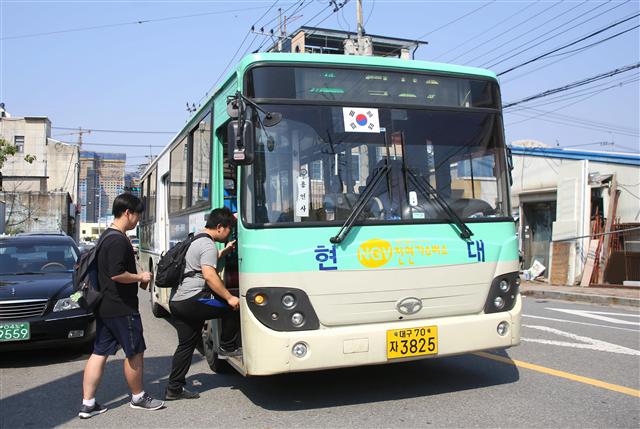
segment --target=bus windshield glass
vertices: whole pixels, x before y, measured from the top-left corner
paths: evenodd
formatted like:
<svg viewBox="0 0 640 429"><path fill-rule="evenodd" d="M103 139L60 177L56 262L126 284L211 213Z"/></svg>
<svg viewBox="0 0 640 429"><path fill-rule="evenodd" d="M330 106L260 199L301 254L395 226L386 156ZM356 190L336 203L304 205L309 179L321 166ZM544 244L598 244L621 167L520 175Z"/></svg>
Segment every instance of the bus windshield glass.
<svg viewBox="0 0 640 429"><path fill-rule="evenodd" d="M252 110L256 132L255 162L245 170L246 192L244 196L243 215L246 222L253 225L284 226L304 223L341 224L347 218L378 170L386 165L388 169L383 179L378 181L359 218L359 223L401 223L448 222L451 217L435 199L442 198L461 219L491 219L508 216L506 159L499 112L457 111L380 108L354 108L338 106L261 105L266 111L277 111L283 115L282 121L273 127L262 128L257 114L263 119L263 114ZM423 192L425 188L433 189L432 193Z"/></svg>

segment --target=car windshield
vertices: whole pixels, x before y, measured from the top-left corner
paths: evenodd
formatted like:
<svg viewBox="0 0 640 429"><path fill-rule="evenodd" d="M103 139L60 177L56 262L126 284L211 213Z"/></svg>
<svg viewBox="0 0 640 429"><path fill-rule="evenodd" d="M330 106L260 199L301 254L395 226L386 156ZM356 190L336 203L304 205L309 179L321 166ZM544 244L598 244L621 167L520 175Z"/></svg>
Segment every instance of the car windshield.
<svg viewBox="0 0 640 429"><path fill-rule="evenodd" d="M4 243L0 242L0 275L15 274L67 272L72 272L75 263L78 257L75 249L71 244L63 243L53 243L21 242L12 240Z"/></svg>
<svg viewBox="0 0 640 429"><path fill-rule="evenodd" d="M447 222L450 218L435 198L443 199L461 219L484 219L508 216L506 158L499 112L381 108L353 108L337 106L263 105L264 110L281 112L283 120L273 127L263 128L256 121L256 146L254 164L245 170L248 191L245 195L244 215L249 224L278 225L309 222L339 224L345 220L379 169L386 166L388 173L377 184L359 220L366 223L391 222L417 223L424 222ZM417 182L430 184L435 192L425 193Z"/></svg>

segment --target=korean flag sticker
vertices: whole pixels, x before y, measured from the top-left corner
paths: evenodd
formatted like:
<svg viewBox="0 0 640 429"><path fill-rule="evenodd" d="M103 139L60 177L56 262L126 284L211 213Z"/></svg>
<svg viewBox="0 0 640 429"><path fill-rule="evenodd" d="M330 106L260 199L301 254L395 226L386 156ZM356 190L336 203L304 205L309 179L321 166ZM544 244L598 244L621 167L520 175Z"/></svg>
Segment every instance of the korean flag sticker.
<svg viewBox="0 0 640 429"><path fill-rule="evenodd" d="M380 126L378 116L378 109L372 108L359 108L343 107L343 115L345 131L346 132L380 133Z"/></svg>

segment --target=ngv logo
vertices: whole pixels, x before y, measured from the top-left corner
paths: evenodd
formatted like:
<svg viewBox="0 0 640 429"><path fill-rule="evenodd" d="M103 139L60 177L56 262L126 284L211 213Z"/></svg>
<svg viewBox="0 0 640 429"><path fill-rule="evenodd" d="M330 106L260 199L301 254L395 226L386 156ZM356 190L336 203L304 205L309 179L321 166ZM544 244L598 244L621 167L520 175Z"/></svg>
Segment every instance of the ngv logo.
<svg viewBox="0 0 640 429"><path fill-rule="evenodd" d="M418 298L414 297L408 297L401 300L396 303L396 309L402 314L407 315L411 315L416 313L420 311L423 307L422 300Z"/></svg>
<svg viewBox="0 0 640 429"><path fill-rule="evenodd" d="M361 244L358 249L357 256L360 263L367 268L378 268L388 263L392 257L393 251L391 244L387 241L382 239L371 239Z"/></svg>

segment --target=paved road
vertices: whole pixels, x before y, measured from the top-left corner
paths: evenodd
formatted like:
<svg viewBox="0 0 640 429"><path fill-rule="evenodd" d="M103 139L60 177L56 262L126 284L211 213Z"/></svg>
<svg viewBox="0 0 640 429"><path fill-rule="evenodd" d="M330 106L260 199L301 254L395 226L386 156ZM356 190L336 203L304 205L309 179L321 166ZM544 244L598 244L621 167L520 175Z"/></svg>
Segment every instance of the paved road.
<svg viewBox="0 0 640 429"><path fill-rule="evenodd" d="M525 298L522 345L505 351L399 364L267 377L244 378L238 375L214 375L197 352L188 380L192 388L201 392L200 400L172 402L164 410L149 412L129 409L122 372L122 354L110 360L97 399L109 407L108 413L86 421L78 420L76 415L81 399L81 377L86 356L63 351L45 351L26 353L3 353L0 357L0 428L61 426L70 427L257 427L264 428L299 427L639 427L640 352L639 317L637 310L574 304ZM166 321L154 319L145 305L143 311L148 349L146 364L146 387L153 395L162 395L176 341L175 331Z"/></svg>

